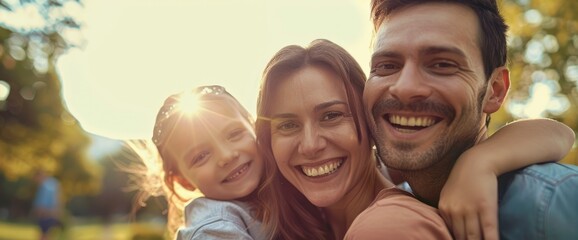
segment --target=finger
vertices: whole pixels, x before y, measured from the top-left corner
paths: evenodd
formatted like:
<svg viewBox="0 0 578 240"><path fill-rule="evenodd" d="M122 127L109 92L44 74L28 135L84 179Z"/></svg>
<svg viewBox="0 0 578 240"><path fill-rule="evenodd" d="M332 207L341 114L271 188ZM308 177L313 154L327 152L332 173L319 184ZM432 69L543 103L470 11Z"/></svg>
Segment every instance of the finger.
<svg viewBox="0 0 578 240"><path fill-rule="evenodd" d="M477 213L472 213L474 214L468 214L465 218L466 239L470 240L481 239L481 224Z"/></svg>
<svg viewBox="0 0 578 240"><path fill-rule="evenodd" d="M487 210L481 211L480 215L480 219L482 230L482 232L484 239L489 240L497 240L499 239L499 235L498 216L497 203L493 202L494 204L490 205Z"/></svg>
<svg viewBox="0 0 578 240"><path fill-rule="evenodd" d="M452 229L453 227L451 215L445 213L448 211L441 210L441 207L440 209L440 214L446 225L447 225L448 229Z"/></svg>
<svg viewBox="0 0 578 240"><path fill-rule="evenodd" d="M466 236L465 227L465 222L463 217L455 217L453 218L452 219L452 232L456 240L464 240Z"/></svg>

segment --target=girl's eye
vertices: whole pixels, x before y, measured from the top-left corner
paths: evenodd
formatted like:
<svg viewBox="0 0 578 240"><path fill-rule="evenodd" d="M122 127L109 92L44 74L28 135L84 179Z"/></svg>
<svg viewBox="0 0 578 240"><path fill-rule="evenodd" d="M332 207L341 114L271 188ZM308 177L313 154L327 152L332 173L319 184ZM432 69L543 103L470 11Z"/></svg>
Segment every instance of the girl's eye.
<svg viewBox="0 0 578 240"><path fill-rule="evenodd" d="M190 163L190 167L202 165L209 156L209 151L202 151L193 157Z"/></svg>
<svg viewBox="0 0 578 240"><path fill-rule="evenodd" d="M399 71L400 67L396 64L385 62L386 63L381 63L377 64L371 69L370 73L380 76L387 76L393 74L398 71Z"/></svg>
<svg viewBox="0 0 578 240"><path fill-rule="evenodd" d="M230 133L227 139L229 140L236 141L234 140L239 140L242 136L245 131L243 130L245 129L236 129L231 132Z"/></svg>
<svg viewBox="0 0 578 240"><path fill-rule="evenodd" d="M433 63L435 64L430 65L430 68L434 73L443 75L447 75L455 73L460 70L459 69L458 65L453 62L449 61L441 61L437 62Z"/></svg>

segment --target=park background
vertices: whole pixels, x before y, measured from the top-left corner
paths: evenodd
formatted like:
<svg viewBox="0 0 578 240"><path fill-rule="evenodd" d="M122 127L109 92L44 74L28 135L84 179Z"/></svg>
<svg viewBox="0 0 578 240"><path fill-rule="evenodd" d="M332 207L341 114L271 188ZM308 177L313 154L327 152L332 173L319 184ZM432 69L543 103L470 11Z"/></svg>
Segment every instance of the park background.
<svg viewBox="0 0 578 240"><path fill-rule="evenodd" d="M292 1L266 0L164 0L0 0L0 239L36 239L38 233L33 224L30 209L36 186L31 179L34 168L43 167L59 179L63 189L63 203L66 207L65 232L59 235L59 239L165 239L166 200L153 195L135 215L129 214L139 195L133 178L118 167L138 163L138 157L123 144L124 139L149 139L157 110L168 94L204 84L219 84L224 86L254 113L260 74L269 58L280 48L289 44L304 45L317 38L327 38L346 48L368 72L372 29L369 17L369 0L298 0ZM508 42L512 87L503 109L492 116L491 132L515 119L543 117L556 119L578 131L578 0L500 0L500 8L510 28ZM576 145L562 162L578 165L578 151Z"/></svg>

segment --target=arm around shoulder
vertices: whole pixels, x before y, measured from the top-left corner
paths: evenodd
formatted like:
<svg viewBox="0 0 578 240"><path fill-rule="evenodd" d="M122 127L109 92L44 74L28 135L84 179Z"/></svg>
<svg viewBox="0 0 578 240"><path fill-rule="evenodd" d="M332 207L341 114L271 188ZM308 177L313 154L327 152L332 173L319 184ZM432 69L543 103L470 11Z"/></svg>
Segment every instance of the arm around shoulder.
<svg viewBox="0 0 578 240"><path fill-rule="evenodd" d="M467 151L471 156L473 151L478 158L483 157L488 161L492 162L494 171L497 176L532 164L553 161L557 161L562 158L568 153L575 141L575 136L573 130L563 123L550 119L544 118L539 119L531 119L519 120L506 125L500 129L486 140Z"/></svg>

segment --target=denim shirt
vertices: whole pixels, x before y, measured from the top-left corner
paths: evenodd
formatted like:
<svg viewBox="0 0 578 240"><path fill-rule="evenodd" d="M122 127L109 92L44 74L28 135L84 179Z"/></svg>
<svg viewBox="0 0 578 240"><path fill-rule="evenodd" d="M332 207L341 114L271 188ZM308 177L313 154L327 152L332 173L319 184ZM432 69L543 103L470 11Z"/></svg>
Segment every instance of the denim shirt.
<svg viewBox="0 0 578 240"><path fill-rule="evenodd" d="M246 203L238 201L224 201L214 200L203 197L200 197L195 199L186 206L185 211L185 226L178 230L176 240L193 240L197 239L201 240L215 240L236 239L251 240L268 239L263 229L260 222L253 218L251 214L251 209Z"/></svg>
<svg viewBox="0 0 578 240"><path fill-rule="evenodd" d="M578 166L555 163L546 163L534 165L502 175L499 179L499 227L501 239L578 239Z"/></svg>

